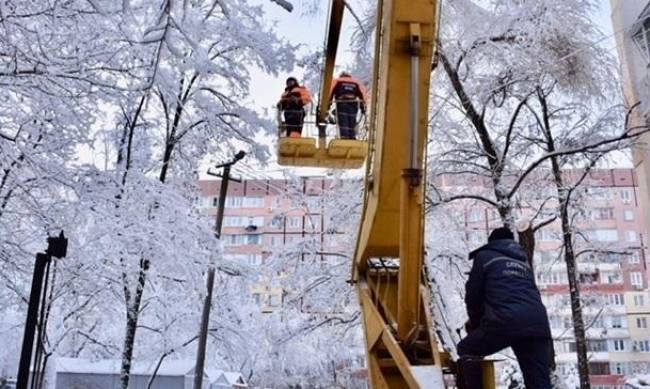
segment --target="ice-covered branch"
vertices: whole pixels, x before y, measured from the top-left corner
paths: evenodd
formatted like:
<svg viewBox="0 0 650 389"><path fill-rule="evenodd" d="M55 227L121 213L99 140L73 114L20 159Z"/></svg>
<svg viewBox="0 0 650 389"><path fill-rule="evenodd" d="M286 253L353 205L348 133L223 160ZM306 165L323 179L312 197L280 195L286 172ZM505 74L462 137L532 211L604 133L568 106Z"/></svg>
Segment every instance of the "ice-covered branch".
<svg viewBox="0 0 650 389"><path fill-rule="evenodd" d="M269 0L272 2L276 4L284 9L288 12L292 12L294 7L292 3L288 1L284 0Z"/></svg>

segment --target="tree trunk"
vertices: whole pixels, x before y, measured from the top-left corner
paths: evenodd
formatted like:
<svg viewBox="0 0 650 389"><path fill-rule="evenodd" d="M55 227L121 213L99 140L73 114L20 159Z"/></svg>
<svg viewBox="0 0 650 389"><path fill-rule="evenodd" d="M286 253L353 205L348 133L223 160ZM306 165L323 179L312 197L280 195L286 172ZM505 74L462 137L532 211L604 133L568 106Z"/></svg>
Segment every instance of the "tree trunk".
<svg viewBox="0 0 650 389"><path fill-rule="evenodd" d="M125 337L122 352L121 362L120 381L122 389L127 389L129 384L136 331L142 295L146 279L146 270L148 263L141 259L135 294L132 300L126 270L123 270L122 277L126 311ZM123 133L118 146L117 166L118 172L121 176L120 182L121 182L120 192L116 197L116 213L120 206L119 200L122 198L126 189L127 177L131 167L132 149L134 135L142 110L145 101L148 95L144 94L141 98L137 108L130 120L127 116ZM124 259L122 257L119 262L123 263ZM118 232L118 236L122 233Z"/></svg>
<svg viewBox="0 0 650 389"><path fill-rule="evenodd" d="M556 167L557 163L553 163L553 167L556 185L558 189L560 204L561 221L565 254L564 256L567 269L567 275L569 286L572 317L576 347L580 385L580 389L590 389L588 360L587 351L586 333L582 311L582 306L580 294L580 287L577 277L577 268L575 252L573 245L573 234L568 209L568 200L566 189L564 189L562 177L557 175L562 172L556 171Z"/></svg>
<svg viewBox="0 0 650 389"><path fill-rule="evenodd" d="M580 385L580 389L590 389L589 370L585 324L582 312L582 304L580 294L580 287L577 277L577 270L576 257L573 242L573 234L569 210L570 192L565 185L559 158L555 156L550 158L554 181L558 195L564 249L571 304L572 320L576 349ZM556 151L554 139L551 129L550 116L545 96L539 90L538 94L543 114L543 129L548 153L552 153Z"/></svg>
<svg viewBox="0 0 650 389"><path fill-rule="evenodd" d="M139 314L142 297L146 280L146 275L149 265L149 261L141 258L136 290L132 300L127 304L126 315L126 319L125 336L122 357L122 362L120 375L121 389L128 389L131 369L134 345Z"/></svg>
<svg viewBox="0 0 650 389"><path fill-rule="evenodd" d="M123 280L126 305L126 322L124 343L122 352L121 381L121 389L128 389L136 332L140 311L140 307L150 261L143 258L140 261L140 265L135 293L131 299L127 276L123 273ZM185 82L183 74L181 77L178 96L173 118L171 131L166 138L161 170L158 181L165 184L171 162L174 149L178 141L177 133L181 118L184 112L183 105L189 96L190 90L199 75L193 76L188 87L184 89ZM130 168L134 132L138 118L140 118L146 95L141 99L133 119L129 122L127 130L122 136L118 161L118 167L123 161L124 167L122 182L122 191L126 182L126 176Z"/></svg>
<svg viewBox="0 0 650 389"><path fill-rule="evenodd" d="M533 261L535 246L535 233L531 224L526 229L522 231L518 231L519 242L524 249L526 253L529 264L534 272L534 265Z"/></svg>

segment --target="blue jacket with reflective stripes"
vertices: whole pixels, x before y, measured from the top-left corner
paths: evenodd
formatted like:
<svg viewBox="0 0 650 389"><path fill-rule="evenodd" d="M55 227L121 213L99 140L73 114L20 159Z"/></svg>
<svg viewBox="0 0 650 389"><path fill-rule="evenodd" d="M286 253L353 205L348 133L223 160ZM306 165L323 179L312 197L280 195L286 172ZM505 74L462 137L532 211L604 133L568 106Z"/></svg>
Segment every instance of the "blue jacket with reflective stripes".
<svg viewBox="0 0 650 389"><path fill-rule="evenodd" d="M518 336L551 337L548 317L538 289L535 283L533 272L527 260L527 255L521 246L513 240L495 240L469 254L473 264L466 286L466 293L465 302L472 327L478 327L497 332L505 332L512 336Z"/></svg>

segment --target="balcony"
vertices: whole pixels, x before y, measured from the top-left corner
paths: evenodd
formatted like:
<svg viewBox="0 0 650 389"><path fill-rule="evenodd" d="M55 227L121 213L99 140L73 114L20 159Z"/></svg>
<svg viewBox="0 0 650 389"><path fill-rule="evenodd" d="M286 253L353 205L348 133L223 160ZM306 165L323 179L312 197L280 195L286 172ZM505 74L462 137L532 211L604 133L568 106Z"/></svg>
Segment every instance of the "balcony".
<svg viewBox="0 0 650 389"><path fill-rule="evenodd" d="M641 102L640 111L641 115L646 120L646 124L650 124L650 66L649 64L646 73L641 79L637 89L638 96Z"/></svg>

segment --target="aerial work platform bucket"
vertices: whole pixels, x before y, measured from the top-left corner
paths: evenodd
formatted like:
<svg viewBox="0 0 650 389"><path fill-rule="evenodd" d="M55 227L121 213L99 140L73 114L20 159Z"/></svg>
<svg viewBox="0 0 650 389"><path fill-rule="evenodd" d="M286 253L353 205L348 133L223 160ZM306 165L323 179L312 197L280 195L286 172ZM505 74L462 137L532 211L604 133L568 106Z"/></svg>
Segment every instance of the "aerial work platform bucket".
<svg viewBox="0 0 650 389"><path fill-rule="evenodd" d="M278 164L283 166L311 167L341 169L357 169L363 166L368 155L368 143L365 139L367 132L363 125L357 125L357 139L348 139L340 138L338 125L332 126L320 124L322 131L318 131L315 121L304 121L301 137L287 136L286 126L279 111L278 117L279 129L278 152ZM327 138L331 140L327 144Z"/></svg>
<svg viewBox="0 0 650 389"><path fill-rule="evenodd" d="M317 138L281 138L279 141L279 147L278 164L284 166L295 166L346 169L357 169L362 167L368 154L368 146L367 142L362 140L336 139L331 140L326 148L319 148L317 143Z"/></svg>

